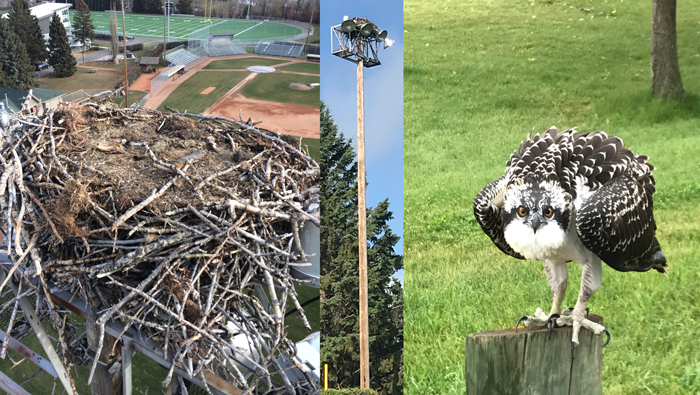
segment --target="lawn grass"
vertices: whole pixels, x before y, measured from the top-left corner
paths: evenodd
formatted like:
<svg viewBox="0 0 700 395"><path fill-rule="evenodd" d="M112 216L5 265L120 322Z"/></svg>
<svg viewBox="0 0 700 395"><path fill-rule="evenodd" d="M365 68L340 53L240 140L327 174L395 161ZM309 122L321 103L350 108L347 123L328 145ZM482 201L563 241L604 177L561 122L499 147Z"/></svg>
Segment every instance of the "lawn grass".
<svg viewBox="0 0 700 395"><path fill-rule="evenodd" d="M136 102L142 99L146 94L147 93L143 91L139 91L133 90L135 91L129 91L129 105L131 105ZM123 107L125 103L127 97L123 96L118 96L120 97L112 98L112 101L121 107Z"/></svg>
<svg viewBox="0 0 700 395"><path fill-rule="evenodd" d="M320 139L310 138L302 138L301 145L308 147L309 152L309 156L310 156L318 163L320 163Z"/></svg>
<svg viewBox="0 0 700 395"><path fill-rule="evenodd" d="M106 61L86 62L83 66L90 67L104 68L122 71L124 70L124 66L123 59L120 59L119 64L115 64L110 61ZM130 69L134 67L140 67L135 63L135 59L128 59L128 63L127 68Z"/></svg>
<svg viewBox="0 0 700 395"><path fill-rule="evenodd" d="M320 64L316 63L307 63L296 63L283 66L276 68L279 70L293 71L307 73L316 74L320 74Z"/></svg>
<svg viewBox="0 0 700 395"><path fill-rule="evenodd" d="M464 339L469 333L514 326L516 319L540 306L548 312L551 301L549 288L541 262L515 260L498 251L473 218L472 203L480 189L502 174L510 154L531 129L541 132L553 124L561 129L577 125L579 131L602 130L621 137L632 150L649 156L656 169L655 216L658 228L657 235L670 266L668 278L656 273L619 273L604 265L602 286L588 303L592 313L602 315L613 339L604 350L603 394L700 394L700 269L700 180L697 176L700 150L700 57L698 53L700 0L679 3L677 18L679 60L686 96L682 102L664 102L652 99L649 65L651 2L583 0L577 4L499 0L484 2L473 0L427 2L405 1L405 140L405 394L464 394ZM574 306L580 284L580 266L570 262L570 282L563 306Z"/></svg>
<svg viewBox="0 0 700 395"><path fill-rule="evenodd" d="M70 93L83 89L113 89L116 84L123 78L123 74L118 71L97 70L97 73L88 73L89 69L85 68L77 67L77 71L73 76L65 78L60 78L56 77L52 74L44 78L37 79L40 88L52 90L61 92Z"/></svg>
<svg viewBox="0 0 700 395"><path fill-rule="evenodd" d="M276 59L253 57L245 57L241 58L218 60L213 61L203 68L206 69L245 69L251 66L269 66L277 64L286 63L288 59Z"/></svg>
<svg viewBox="0 0 700 395"><path fill-rule="evenodd" d="M190 77L174 90L170 95L158 109L160 111L168 111L165 106L171 107L183 112L199 114L212 105L226 93L247 76L250 72L199 72ZM206 95L202 95L201 92L208 87L216 87L213 91Z"/></svg>
<svg viewBox="0 0 700 395"><path fill-rule="evenodd" d="M250 81L241 89L240 93L244 96L249 98L277 102L302 105L316 108L320 108L320 100L319 89L303 90L291 89L290 83L304 83L302 84L317 83L320 81L320 77L303 75L299 75L284 73L266 73L260 74Z"/></svg>

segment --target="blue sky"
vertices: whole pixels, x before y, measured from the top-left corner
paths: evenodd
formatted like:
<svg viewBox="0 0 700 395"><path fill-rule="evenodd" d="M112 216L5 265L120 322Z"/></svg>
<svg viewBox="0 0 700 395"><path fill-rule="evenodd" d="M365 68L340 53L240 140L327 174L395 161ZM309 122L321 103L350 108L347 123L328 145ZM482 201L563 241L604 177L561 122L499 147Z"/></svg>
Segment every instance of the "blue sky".
<svg viewBox="0 0 700 395"><path fill-rule="evenodd" d="M367 206L372 207L388 197L394 218L390 223L392 230L401 237L395 251L403 255L403 0L376 1L362 0L352 2L321 0L321 97L330 110L333 117L346 138L351 138L356 148L357 132L356 107L357 99L356 65L331 54L331 27L343 22L343 16L368 18L381 29L388 31L388 37L396 41L389 49L380 48L378 57L382 65L364 69L366 166L367 170ZM402 281L403 272L397 274Z"/></svg>

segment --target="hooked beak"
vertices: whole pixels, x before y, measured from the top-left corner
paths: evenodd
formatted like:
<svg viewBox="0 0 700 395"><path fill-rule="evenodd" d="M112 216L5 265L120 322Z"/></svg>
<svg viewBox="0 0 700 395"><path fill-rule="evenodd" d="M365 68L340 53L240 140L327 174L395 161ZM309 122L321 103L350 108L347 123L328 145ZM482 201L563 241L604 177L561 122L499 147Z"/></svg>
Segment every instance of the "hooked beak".
<svg viewBox="0 0 700 395"><path fill-rule="evenodd" d="M536 233L537 229L540 227L541 223L541 218L538 213L533 213L530 218L530 223L534 233Z"/></svg>

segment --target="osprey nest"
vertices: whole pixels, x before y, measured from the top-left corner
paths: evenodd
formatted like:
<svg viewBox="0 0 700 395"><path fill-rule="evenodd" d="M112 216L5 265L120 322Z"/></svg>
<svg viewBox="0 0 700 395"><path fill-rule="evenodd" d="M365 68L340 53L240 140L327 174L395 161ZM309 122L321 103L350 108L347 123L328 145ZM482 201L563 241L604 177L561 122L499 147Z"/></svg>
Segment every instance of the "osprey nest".
<svg viewBox="0 0 700 395"><path fill-rule="evenodd" d="M121 109L110 105L89 103L81 105L62 105L42 117L19 114L2 133L0 190L4 242L13 265L7 276L19 283L19 293L37 298L36 313L49 321L58 335L58 352L65 365L90 364L91 381L104 345L106 323L113 319L158 344L158 353L206 384L205 370L247 391L311 393L319 388L305 364L295 364L306 380L289 380L283 360L294 361L295 343L285 337L284 316L288 304L297 308L307 329L311 330L295 293L294 282L305 282L291 275L294 267L309 266L299 235L304 226L319 226L317 211L319 191L319 165L297 147L298 143L231 119L191 115L199 120L142 109ZM84 325L47 296L56 290L64 291L92 306L98 335L96 347L89 348ZM19 316L16 299L0 306L0 312L14 308L7 334L25 323L14 319ZM231 340L243 336L248 354ZM6 280L0 288L0 294L7 293ZM235 361L254 368L246 371ZM163 385L172 380L172 368ZM253 292L256 286L266 292Z"/></svg>

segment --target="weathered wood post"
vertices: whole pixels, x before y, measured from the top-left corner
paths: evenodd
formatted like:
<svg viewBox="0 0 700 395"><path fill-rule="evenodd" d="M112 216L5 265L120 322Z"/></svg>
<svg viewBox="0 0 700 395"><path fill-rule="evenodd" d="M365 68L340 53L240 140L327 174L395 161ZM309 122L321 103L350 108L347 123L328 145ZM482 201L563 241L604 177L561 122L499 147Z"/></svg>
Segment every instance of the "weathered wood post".
<svg viewBox="0 0 700 395"><path fill-rule="evenodd" d="M492 330L468 335L465 344L465 374L467 395L487 395L491 394L506 395L602 395L602 346L605 338L582 327L579 336L580 345L575 348L573 361L571 354L572 327L554 328L550 334L547 328L529 328ZM602 317L591 314L588 318L595 322L602 324Z"/></svg>

